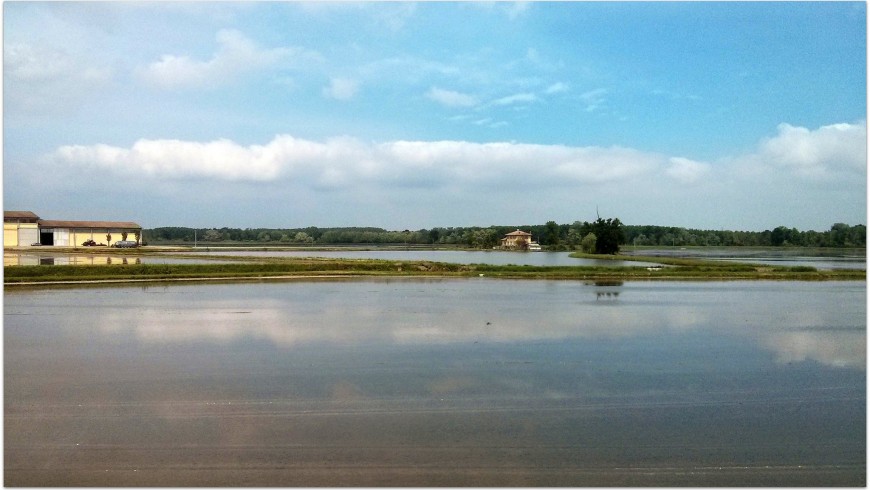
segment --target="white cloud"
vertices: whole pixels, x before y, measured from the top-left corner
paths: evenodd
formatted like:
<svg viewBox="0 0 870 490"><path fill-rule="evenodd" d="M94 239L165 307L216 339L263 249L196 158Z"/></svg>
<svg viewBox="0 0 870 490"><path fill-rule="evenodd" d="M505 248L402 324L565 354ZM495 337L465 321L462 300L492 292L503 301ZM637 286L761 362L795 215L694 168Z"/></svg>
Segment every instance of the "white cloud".
<svg viewBox="0 0 870 490"><path fill-rule="evenodd" d="M571 147L556 145L539 145L503 142L477 143L462 141L396 141L377 144L346 137L317 142L281 134L265 145L244 146L228 140L201 142L170 140L139 140L129 148L101 145L59 147L53 154L54 161L68 166L93 168L131 175L141 175L162 179L202 179L232 181L274 181L286 179L314 187L337 187L365 182L389 185L432 185L473 183L485 185L530 184L559 186L629 180L654 171L664 160L659 156L625 148Z"/></svg>
<svg viewBox="0 0 870 490"><path fill-rule="evenodd" d="M348 136L317 141L280 134L264 144L245 145L232 141L139 140L127 148L114 145L61 146L35 168L34 173L54 177L56 192L86 189L93 182L111 179L171 196L184 187L231 197L252 207L261 199L275 206L290 206L279 198L290 189L307 197L306 214L335 220L328 210L353 208L360 223L369 215L353 207L377 201L384 219L405 219L425 225L426 220L471 220L466 211L471 208L486 210L502 220L540 219L542 213L557 212L559 202L570 208L591 208L605 202L625 222L670 223L674 216L691 216L676 225L691 225L696 220L708 219L723 228L770 227L783 223L809 229L838 221L857 223L866 221L865 137L852 138L865 124L836 124L804 131L783 125L777 136L761 141L755 153L706 162L624 147L546 145L501 141L485 143L451 140L369 142ZM832 176L822 185L807 185L802 167L818 161L838 161L840 166L825 167ZM545 197L529 207L524 199L504 200L506 193ZM795 222L797 205L814 211L804 222ZM487 118L465 119L470 124L493 127L499 122ZM804 150L785 151L780 143L788 139ZM812 158L806 157L808 141L817 150ZM718 214L723 207L728 207L728 216Z"/></svg>
<svg viewBox="0 0 870 490"><path fill-rule="evenodd" d="M478 102L476 98L471 95L453 91L433 87L424 95L428 98L442 105L449 107L471 107L477 105Z"/></svg>
<svg viewBox="0 0 870 490"><path fill-rule="evenodd" d="M206 61L192 59L184 55L164 54L160 59L139 70L140 76L149 83L165 89L209 86L220 84L238 75L296 59L315 60L320 58L318 53L297 48L284 47L269 49L261 48L239 31L224 28L215 35L219 48L210 59Z"/></svg>
<svg viewBox="0 0 870 490"><path fill-rule="evenodd" d="M669 176L684 184L689 184L697 182L700 179L710 170L710 165L706 163L696 161L681 157L673 157L669 159L669 164L665 172Z"/></svg>
<svg viewBox="0 0 870 490"><path fill-rule="evenodd" d="M408 19L414 16L418 5L411 3L394 3L382 5L375 13L374 18L379 26L384 26L392 32L397 32L403 29Z"/></svg>
<svg viewBox="0 0 870 490"><path fill-rule="evenodd" d="M497 99L492 104L499 105L510 105L515 104L530 103L535 102L539 100L537 96L533 93L519 93Z"/></svg>
<svg viewBox="0 0 870 490"><path fill-rule="evenodd" d="M50 111L81 104L90 95L96 94L112 80L113 70L108 64L102 64L94 57L77 56L62 49L27 43L8 43L4 45L3 64L4 89L6 96L7 109L20 110L30 115L35 112Z"/></svg>
<svg viewBox="0 0 870 490"><path fill-rule="evenodd" d="M355 80L343 78L332 78L330 81L330 85L324 88L322 92L325 97L340 100L350 100L356 95L359 89L359 83Z"/></svg>
<svg viewBox="0 0 870 490"><path fill-rule="evenodd" d="M62 51L23 43L7 44L4 49L4 76L11 77L14 81L30 84L66 80L72 79L79 82L88 83L108 82L111 77L112 71L108 66L93 66Z"/></svg>
<svg viewBox="0 0 870 490"><path fill-rule="evenodd" d="M525 1L518 1L510 3L506 9L507 16L510 20L514 20L526 12L530 7L530 3Z"/></svg>
<svg viewBox="0 0 870 490"><path fill-rule="evenodd" d="M565 92L569 90L569 86L562 82L557 82L547 87L544 93L550 94L561 93Z"/></svg>
<svg viewBox="0 0 870 490"><path fill-rule="evenodd" d="M783 124L778 125L778 134L774 137L764 140L759 146L757 153L747 158L754 162L791 171L802 177L812 179L829 179L840 174L866 174L867 155L866 122L854 124L842 123L824 126L814 130Z"/></svg>
<svg viewBox="0 0 870 490"><path fill-rule="evenodd" d="M71 71L72 61L66 54L56 50L50 50L22 43L7 44L4 49L4 74L23 81L39 81L53 78Z"/></svg>

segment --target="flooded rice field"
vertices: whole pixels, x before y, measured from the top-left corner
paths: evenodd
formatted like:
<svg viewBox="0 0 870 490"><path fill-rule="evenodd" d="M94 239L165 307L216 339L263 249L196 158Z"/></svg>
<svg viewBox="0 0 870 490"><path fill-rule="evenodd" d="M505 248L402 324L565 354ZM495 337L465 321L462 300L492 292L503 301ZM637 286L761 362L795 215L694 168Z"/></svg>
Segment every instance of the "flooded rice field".
<svg viewBox="0 0 870 490"><path fill-rule="evenodd" d="M569 252L529 252L446 250L278 250L249 249L193 248L185 251L160 252L151 250L142 255L74 253L56 251L4 251L4 265L94 265L117 264L177 264L222 263L249 258L254 261L264 259L317 257L339 259L357 259L425 261L466 264L553 266L600 266L613 267L630 266L645 267L662 265L654 262L623 260L607 260L571 257ZM681 257L741 262L780 266L810 266L820 270L849 269L866 270L866 255L802 256L791 250L776 251L768 249L761 251L736 247L719 248L706 246L704 249L659 249L622 252L626 255L645 255L667 257Z"/></svg>
<svg viewBox="0 0 870 490"><path fill-rule="evenodd" d="M220 261L191 258L182 258L156 254L143 255L101 254L84 254L53 252L22 252L4 251L4 266L35 265L112 265L141 264L169 264L216 263Z"/></svg>
<svg viewBox="0 0 870 490"><path fill-rule="evenodd" d="M866 249L811 249L799 247L792 248L748 247L711 247L680 248L674 247L655 249L643 249L620 252L626 255L640 255L656 257L669 257L692 258L711 260L733 261L778 266L807 266L822 270L849 269L866 270Z"/></svg>
<svg viewBox="0 0 870 490"><path fill-rule="evenodd" d="M8 486L682 486L864 486L866 482L866 287L864 282L638 282L594 284L570 281L520 281L477 279L366 279L16 291L4 292L4 483Z"/></svg>
<svg viewBox="0 0 870 490"><path fill-rule="evenodd" d="M311 250L289 251L285 250L275 251L222 251L217 248L202 253L208 255L228 255L256 257L317 257L341 259L350 259L428 261L463 264L551 266L606 266L613 267L658 265L637 261L603 260L570 257L570 252L537 252L491 251L433 250L331 250L325 251Z"/></svg>

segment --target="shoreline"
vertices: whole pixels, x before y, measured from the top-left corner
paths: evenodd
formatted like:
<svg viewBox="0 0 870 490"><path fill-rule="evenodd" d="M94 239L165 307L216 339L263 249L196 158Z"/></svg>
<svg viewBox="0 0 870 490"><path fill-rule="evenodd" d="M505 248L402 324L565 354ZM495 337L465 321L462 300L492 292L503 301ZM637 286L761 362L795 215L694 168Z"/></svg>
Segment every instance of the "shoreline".
<svg viewBox="0 0 870 490"><path fill-rule="evenodd" d="M625 281L812 281L866 281L866 270L848 269L820 271L807 267L785 267L757 266L750 264L712 264L672 265L659 268L633 267L552 267L469 265L417 262L330 260L298 260L268 263L141 265L75 266L9 266L4 268L4 287L11 288L87 285L109 285L205 282L242 282L259 281L384 278L390 279L411 278L479 278L525 280Z"/></svg>
<svg viewBox="0 0 870 490"><path fill-rule="evenodd" d="M726 261L690 254L669 256L650 254L629 247L628 254L601 255L572 252L571 257L601 260L652 263L658 265L582 265L554 266L471 264L440 262L425 260L358 259L352 258L232 256L214 255L202 257L213 260L202 263L156 264L24 265L4 265L4 287L24 287L192 282L245 282L257 280L306 280L356 278L464 278L481 277L523 280L634 281L740 281L763 280L792 281L866 280L866 269L819 269L802 265L773 265L739 261L741 257ZM71 248L11 248L4 251L43 254L61 253L77 255L104 254L108 252L126 257L192 257L208 248L150 247L134 249L117 249L105 247ZM243 249L260 252L262 247ZM307 250L325 250L319 246ZM808 252L818 249L803 249Z"/></svg>

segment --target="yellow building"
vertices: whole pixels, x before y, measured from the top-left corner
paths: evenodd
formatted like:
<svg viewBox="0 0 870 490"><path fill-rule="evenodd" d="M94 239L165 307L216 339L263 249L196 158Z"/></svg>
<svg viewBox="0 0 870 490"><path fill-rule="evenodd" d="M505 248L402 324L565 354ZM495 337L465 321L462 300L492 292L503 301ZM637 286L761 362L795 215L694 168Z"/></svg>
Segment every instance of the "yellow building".
<svg viewBox="0 0 870 490"><path fill-rule="evenodd" d="M4 228L3 232L4 242L4 247L26 246L39 242L39 217L30 211L4 211Z"/></svg>
<svg viewBox="0 0 870 490"><path fill-rule="evenodd" d="M141 243L141 226L133 222L43 220L30 211L4 211L4 247L24 247L33 245L54 246L82 246L84 242L92 240L96 243L111 246L122 240Z"/></svg>
<svg viewBox="0 0 870 490"><path fill-rule="evenodd" d="M532 242L532 234L524 232L518 229L516 231L506 234L501 241L502 248L509 249L526 250Z"/></svg>

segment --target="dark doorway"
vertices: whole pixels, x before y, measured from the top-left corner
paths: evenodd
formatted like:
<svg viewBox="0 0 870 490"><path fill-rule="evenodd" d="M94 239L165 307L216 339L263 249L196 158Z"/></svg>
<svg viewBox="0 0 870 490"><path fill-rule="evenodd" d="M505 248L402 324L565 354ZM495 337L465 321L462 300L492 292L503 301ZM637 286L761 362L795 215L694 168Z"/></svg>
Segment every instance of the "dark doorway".
<svg viewBox="0 0 870 490"><path fill-rule="evenodd" d="M53 231L44 231L44 230L40 232L40 244L44 246L54 246L54 235Z"/></svg>

